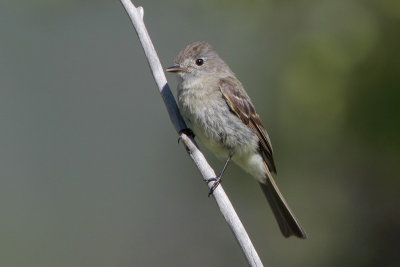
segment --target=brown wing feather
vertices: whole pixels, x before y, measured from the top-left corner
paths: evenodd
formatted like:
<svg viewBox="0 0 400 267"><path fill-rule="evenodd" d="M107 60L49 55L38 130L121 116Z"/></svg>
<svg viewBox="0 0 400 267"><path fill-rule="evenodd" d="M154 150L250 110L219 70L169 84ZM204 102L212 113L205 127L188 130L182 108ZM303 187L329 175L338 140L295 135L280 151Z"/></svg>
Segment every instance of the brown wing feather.
<svg viewBox="0 0 400 267"><path fill-rule="evenodd" d="M235 114L249 127L255 132L260 142L260 149L269 169L272 172L276 172L276 169L273 157L273 150L271 144L270 139L267 132L264 127L249 97L243 88L242 84L237 79L233 78L224 78L219 81L219 86L222 93L228 105L233 112Z"/></svg>

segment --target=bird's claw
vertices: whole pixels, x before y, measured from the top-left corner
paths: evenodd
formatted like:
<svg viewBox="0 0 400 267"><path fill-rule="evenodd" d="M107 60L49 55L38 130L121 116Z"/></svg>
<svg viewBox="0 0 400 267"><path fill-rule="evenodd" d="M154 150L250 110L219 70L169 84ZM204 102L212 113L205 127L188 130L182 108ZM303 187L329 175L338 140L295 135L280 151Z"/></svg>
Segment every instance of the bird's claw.
<svg viewBox="0 0 400 267"><path fill-rule="evenodd" d="M195 135L191 129L190 128L186 128L179 131L178 145L179 144L182 138L182 134L185 134L190 137L193 138L195 137Z"/></svg>
<svg viewBox="0 0 400 267"><path fill-rule="evenodd" d="M206 179L203 179L208 183L214 181L214 182L208 194L208 197L210 197L221 182L222 181L222 177L220 176L216 177Z"/></svg>

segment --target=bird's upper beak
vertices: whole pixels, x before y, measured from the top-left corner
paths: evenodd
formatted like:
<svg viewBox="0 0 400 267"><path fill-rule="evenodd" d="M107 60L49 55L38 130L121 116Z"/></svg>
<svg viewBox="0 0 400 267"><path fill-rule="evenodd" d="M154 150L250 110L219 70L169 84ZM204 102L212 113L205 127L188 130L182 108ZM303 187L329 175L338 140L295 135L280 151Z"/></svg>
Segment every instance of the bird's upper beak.
<svg viewBox="0 0 400 267"><path fill-rule="evenodd" d="M177 73L184 72L185 70L185 69L180 67L179 65L174 65L176 66L172 66L166 69L167 72Z"/></svg>

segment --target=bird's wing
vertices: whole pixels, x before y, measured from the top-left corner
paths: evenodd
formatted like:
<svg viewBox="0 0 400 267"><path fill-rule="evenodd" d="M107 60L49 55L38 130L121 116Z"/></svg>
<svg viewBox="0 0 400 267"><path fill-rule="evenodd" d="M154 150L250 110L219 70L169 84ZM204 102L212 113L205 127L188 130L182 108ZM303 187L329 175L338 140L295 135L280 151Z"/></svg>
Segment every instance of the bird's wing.
<svg viewBox="0 0 400 267"><path fill-rule="evenodd" d="M251 128L256 134L259 140L260 144L260 149L269 169L272 172L276 172L276 169L273 157L273 152L269 136L262 123L259 116L256 111L250 99L244 89L242 85L237 79L233 78L224 78L219 81L219 87L226 101L232 112L240 118L244 124Z"/></svg>

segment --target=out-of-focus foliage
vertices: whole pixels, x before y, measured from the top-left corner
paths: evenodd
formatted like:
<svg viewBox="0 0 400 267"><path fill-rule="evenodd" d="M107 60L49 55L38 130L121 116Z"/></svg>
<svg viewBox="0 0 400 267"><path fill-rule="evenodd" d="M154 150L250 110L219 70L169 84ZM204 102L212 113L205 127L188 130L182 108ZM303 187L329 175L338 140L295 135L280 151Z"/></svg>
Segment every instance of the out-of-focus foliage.
<svg viewBox="0 0 400 267"><path fill-rule="evenodd" d="M165 113L141 48L130 22L119 1L3 1L0 5L0 122L0 208L2 215L0 222L0 266L244 266L245 261L212 200L206 197L208 191L181 146L176 145L176 137ZM237 74L251 97L271 136L278 169L277 183L307 231L309 240L283 239L256 183L234 165L230 166L223 183L266 266L399 266L398 243L400 236L400 52L400 1L316 1L231 0L211 1L172 0L168 1L134 1L145 8L145 21L164 66L170 65L178 51L191 41L208 40ZM217 170L223 164L207 154ZM172 88L176 85L174 77L168 76Z"/></svg>

